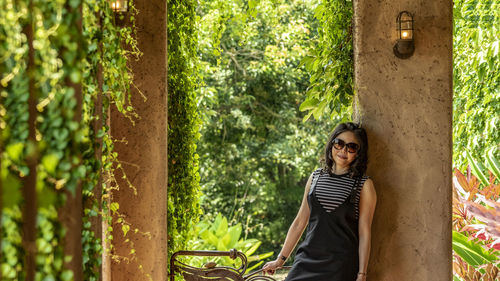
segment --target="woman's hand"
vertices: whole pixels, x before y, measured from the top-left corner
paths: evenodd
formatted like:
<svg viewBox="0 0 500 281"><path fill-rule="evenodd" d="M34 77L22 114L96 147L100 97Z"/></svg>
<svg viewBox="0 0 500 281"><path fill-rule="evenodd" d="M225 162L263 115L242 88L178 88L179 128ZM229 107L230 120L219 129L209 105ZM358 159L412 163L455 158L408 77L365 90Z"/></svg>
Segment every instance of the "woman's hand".
<svg viewBox="0 0 500 281"><path fill-rule="evenodd" d="M357 277L356 281L366 281L366 274L358 274Z"/></svg>
<svg viewBox="0 0 500 281"><path fill-rule="evenodd" d="M283 262L279 260L276 260L268 262L263 266L263 272L264 274L269 273L267 274L273 275L274 274L276 269L281 268L283 264Z"/></svg>

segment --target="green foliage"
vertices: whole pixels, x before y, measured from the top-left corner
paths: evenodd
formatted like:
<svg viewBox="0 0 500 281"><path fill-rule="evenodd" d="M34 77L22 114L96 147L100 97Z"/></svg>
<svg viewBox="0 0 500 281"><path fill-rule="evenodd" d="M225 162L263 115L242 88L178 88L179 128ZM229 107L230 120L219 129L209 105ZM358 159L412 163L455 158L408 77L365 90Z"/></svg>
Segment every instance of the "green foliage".
<svg viewBox="0 0 500 281"><path fill-rule="evenodd" d="M488 166L490 170L497 179L500 179L500 165L499 161L495 158L494 153L495 148L490 148L492 149L488 150L486 157Z"/></svg>
<svg viewBox="0 0 500 281"><path fill-rule="evenodd" d="M247 272L249 272L262 264L264 259L271 256L274 252L268 252L263 254L255 255L254 254L262 243L256 239L241 239L242 229L241 223L231 226L228 223L227 218L218 213L214 221L210 221L205 219L200 222L191 229L192 235L191 239L188 243L189 250L207 250L228 251L234 248L244 253L247 257L248 265ZM207 258L201 257L192 257L189 261L190 265L200 267L208 261L213 261L219 265L232 266L237 268L242 265L239 259L233 260L228 257Z"/></svg>
<svg viewBox="0 0 500 281"><path fill-rule="evenodd" d="M64 237L64 230L59 225L57 221L57 213L54 207L40 208L37 219L37 236L36 240L37 254L36 263L37 269L36 280L41 280L45 278L55 278L58 276L65 276L73 273L63 268L63 263L64 257L60 243L61 237ZM18 231L22 223L20 207L16 206L11 208L5 208L2 213L2 255L3 255L1 267L3 280L23 280L25 273L23 269L23 255L20 254L23 250L21 246L22 240L20 231ZM51 280L69 280L61 278Z"/></svg>
<svg viewBox="0 0 500 281"><path fill-rule="evenodd" d="M64 237L65 230L58 223L58 218L56 209L52 205L45 208L40 208L38 215L37 236L36 245L37 243L37 274L36 278L43 280L44 278L50 280L51 277L57 280L57 276L62 280L71 280L73 273L69 270L63 268L63 261L64 259L63 250L60 244L61 237Z"/></svg>
<svg viewBox="0 0 500 281"><path fill-rule="evenodd" d="M20 207L24 202L20 191L29 172L25 159L35 152L37 156L37 257L37 280L72 280L72 272L63 269L64 258L62 249L64 230L59 221L56 210L63 205L66 191L74 193L78 184L82 187L86 206L82 236L85 280L97 280L101 254L100 235L94 235L90 229L90 216L96 216L99 208L91 197L98 178L103 173L112 174L114 168L118 166L108 128L104 126L94 131L93 123L97 115L104 120L109 107L112 103L126 116L135 117L131 104L129 90L132 78L126 64L129 57L139 54L133 34L134 24L133 19L130 27L120 28L115 25L114 16L107 0L63 1L31 1L32 7L28 8L29 1L0 0L0 108L1 150L2 212L1 232L3 237L0 261L4 280L22 280L24 275L24 259L13 260L12 256L23 257L22 241L12 233L19 233L22 225ZM37 110L35 143L27 143L28 131L28 79L33 79L35 85L34 94ZM27 70L28 52L27 38L23 29L28 25L34 26L34 68ZM99 90L96 78L99 63L105 80L103 88ZM95 100L102 94L104 101L102 112L96 112ZM103 159L95 159L95 149L103 149ZM83 94L79 97L73 85L82 85ZM104 137L104 147L99 147L99 137ZM131 2L132 18L134 9ZM104 187L105 191L109 189L109 185Z"/></svg>
<svg viewBox="0 0 500 281"><path fill-rule="evenodd" d="M1 219L2 223L1 242L2 257L1 270L1 276L7 280L15 280L21 275L23 270L22 263L22 256L18 254L22 251L21 243L22 243L21 231L16 231L20 228L21 218L21 212L18 206L10 208L6 208L2 211L2 215Z"/></svg>
<svg viewBox="0 0 500 281"><path fill-rule="evenodd" d="M199 42L200 70L204 83L199 89L200 96L199 107L203 117L202 136L197 149L200 156L200 182L203 193L201 200L206 219L213 220L219 211L233 224L242 223L243 238L254 237L262 242L263 251L279 251L289 226L298 211L306 182L310 174L318 165L318 159L329 132L333 129L333 122L323 117L318 121L303 123L304 113L298 109L309 84L309 75L300 62L315 46L318 26L314 18L315 1L256 1L252 7L245 1L222 1L206 1L199 9ZM335 116L335 121L339 121L342 116Z"/></svg>
<svg viewBox="0 0 500 281"><path fill-rule="evenodd" d="M314 16L319 21L318 38L315 38L314 47L308 51L308 55L303 58L301 63L305 65L306 69L310 74L310 82L307 92L307 96L300 106L300 111L308 111L308 114L303 118L304 122L312 116L318 120L324 113L330 114L330 118L334 119L340 116L343 121L347 121L352 110L351 106L353 94L353 90L354 64L353 60L352 27L353 5L352 0L324 0L314 9Z"/></svg>
<svg viewBox="0 0 500 281"><path fill-rule="evenodd" d="M500 9L498 1L484 0L460 0L454 2L454 40L453 44L454 62L454 72L453 139L453 156L454 166L464 170L467 162L467 156L461 153L466 149L470 151L472 157L480 159L488 147L497 146L500 138L500 117L498 113L500 109L500 71L499 56L500 20L499 13Z"/></svg>
<svg viewBox="0 0 500 281"><path fill-rule="evenodd" d="M481 184L486 185L488 185L488 181L489 182L485 175L481 170L478 164L472 157L469 152L470 151L465 151L469 164L474 175L480 180Z"/></svg>
<svg viewBox="0 0 500 281"><path fill-rule="evenodd" d="M471 241L464 235L456 231L453 231L453 241L452 243L453 247L453 251L469 264L473 266L477 266L494 262L499 259L494 255L489 253L478 244Z"/></svg>
<svg viewBox="0 0 500 281"><path fill-rule="evenodd" d="M481 212L486 212L486 204L481 198L498 200L500 191L494 179L500 175L497 160L499 133L500 92L499 49L500 28L499 7L497 1L481 0L460 0L454 2L454 40L453 44L454 62L453 147L453 161L455 167L464 170L468 164L473 175L467 180L457 169L454 180L455 192L453 215L454 230L461 233L454 233L454 271L456 280L497 280L498 268L498 250L500 238L493 235L488 227L491 223L481 217ZM491 249L488 253L484 251L483 247ZM486 159L483 163L474 159ZM496 217L492 213L488 217ZM491 255L496 256L493 261Z"/></svg>
<svg viewBox="0 0 500 281"><path fill-rule="evenodd" d="M195 86L198 81L197 56L197 34L195 26L196 20L195 10L198 4L196 0L168 0L168 7L168 137L168 243L169 259L174 251L184 249L189 236L189 230L192 224L197 221L201 212L198 202L199 190L198 156L196 152L196 143L199 138L199 132L200 121L197 106L197 96L195 90Z"/></svg>

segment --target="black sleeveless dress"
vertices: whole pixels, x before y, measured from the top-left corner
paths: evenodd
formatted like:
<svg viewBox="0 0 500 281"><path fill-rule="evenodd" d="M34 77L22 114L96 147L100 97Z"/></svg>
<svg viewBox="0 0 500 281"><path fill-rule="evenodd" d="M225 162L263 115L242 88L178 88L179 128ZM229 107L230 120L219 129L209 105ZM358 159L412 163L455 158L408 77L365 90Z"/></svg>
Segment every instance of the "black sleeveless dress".
<svg viewBox="0 0 500 281"><path fill-rule="evenodd" d="M353 179L349 178L347 174L331 176L327 173L321 174L318 168L313 174L313 181L307 198L310 210L310 216L305 239L299 246L291 269L285 281L355 281L359 270L358 249L358 207L361 188L368 177ZM344 201L338 203L333 210L327 209L325 204L321 205L317 195L317 183L324 177L331 177L327 180L323 180L321 184L336 182L344 185L342 189L350 192L340 192L335 196L345 197Z"/></svg>

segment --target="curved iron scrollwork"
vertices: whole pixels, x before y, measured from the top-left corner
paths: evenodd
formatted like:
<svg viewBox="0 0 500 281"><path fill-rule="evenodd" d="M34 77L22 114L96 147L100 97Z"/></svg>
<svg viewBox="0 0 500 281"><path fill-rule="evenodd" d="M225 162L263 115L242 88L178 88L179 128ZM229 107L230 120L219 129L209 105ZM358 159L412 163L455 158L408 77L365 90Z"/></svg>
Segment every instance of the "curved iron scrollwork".
<svg viewBox="0 0 500 281"><path fill-rule="evenodd" d="M244 280L247 281L277 281L273 276L265 275L263 275L262 270L262 269L255 271L244 276ZM280 268L279 268L275 271L274 275L282 275L280 274L286 272L292 267L288 266L285 266Z"/></svg>
<svg viewBox="0 0 500 281"><path fill-rule="evenodd" d="M170 261L170 281L175 281L175 273L180 273L186 281L205 281L209 280L226 281L276 281L276 279L271 276L262 274L262 269L257 270L246 275L244 275L248 262L245 254L232 248L230 251L179 251L173 254ZM240 258L241 262L241 266L237 269L226 266L218 266L213 261L206 264L202 268L189 265L181 262L177 259L180 256L211 256L215 257L220 256L227 256L233 259ZM277 270L279 271L287 270L291 268L287 266Z"/></svg>

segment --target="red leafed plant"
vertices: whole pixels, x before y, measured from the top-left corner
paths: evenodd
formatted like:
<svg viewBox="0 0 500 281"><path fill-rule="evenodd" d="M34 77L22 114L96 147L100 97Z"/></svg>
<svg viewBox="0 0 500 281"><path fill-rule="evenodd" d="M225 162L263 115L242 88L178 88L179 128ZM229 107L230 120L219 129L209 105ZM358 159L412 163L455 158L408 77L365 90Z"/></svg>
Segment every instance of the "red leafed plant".
<svg viewBox="0 0 500 281"><path fill-rule="evenodd" d="M453 230L468 239L463 245L470 242L471 248L463 252L470 253L470 257L466 258L455 251L453 255L453 268L456 277L461 277L454 280L477 281L495 281L499 278L498 257L500 253L500 185L495 183L495 178L490 171L489 185L485 185L468 171L468 177L463 174L455 167L453 181ZM484 256L492 258L488 262L476 263L470 261L475 259L474 253L479 260Z"/></svg>

